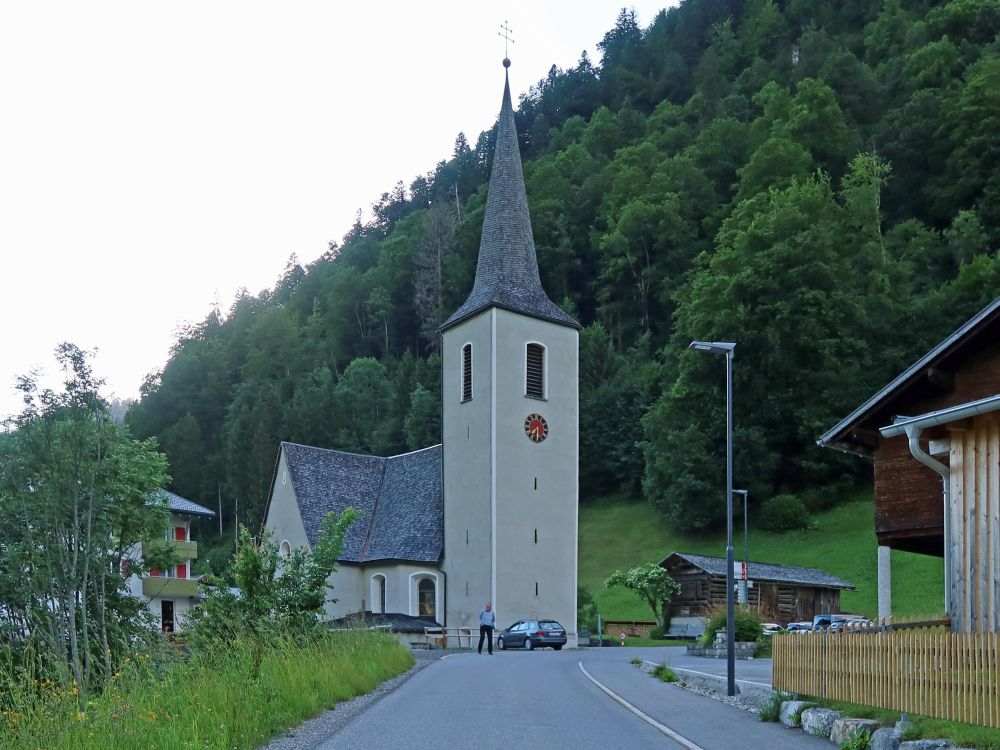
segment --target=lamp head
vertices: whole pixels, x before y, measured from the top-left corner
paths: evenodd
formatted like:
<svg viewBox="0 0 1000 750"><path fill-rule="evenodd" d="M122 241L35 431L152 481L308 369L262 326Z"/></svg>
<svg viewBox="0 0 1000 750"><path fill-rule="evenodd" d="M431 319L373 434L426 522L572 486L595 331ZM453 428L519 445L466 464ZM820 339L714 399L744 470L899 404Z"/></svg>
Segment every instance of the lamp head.
<svg viewBox="0 0 1000 750"><path fill-rule="evenodd" d="M690 349L701 351L705 351L720 354L728 354L734 351L736 344L729 342L717 342L693 341L689 346Z"/></svg>

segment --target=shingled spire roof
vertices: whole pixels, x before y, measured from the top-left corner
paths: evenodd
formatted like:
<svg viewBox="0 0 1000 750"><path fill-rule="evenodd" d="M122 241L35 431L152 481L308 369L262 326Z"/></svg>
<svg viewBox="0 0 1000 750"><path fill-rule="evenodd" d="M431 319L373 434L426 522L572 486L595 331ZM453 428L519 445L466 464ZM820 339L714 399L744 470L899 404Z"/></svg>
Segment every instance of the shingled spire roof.
<svg viewBox="0 0 1000 750"><path fill-rule="evenodd" d="M579 323L550 300L541 285L531 226L508 78L505 72L505 86L496 137L496 142L475 282L471 294L461 307L440 327L443 331L480 312L493 306L580 329ZM509 68L509 60L504 59L504 67Z"/></svg>

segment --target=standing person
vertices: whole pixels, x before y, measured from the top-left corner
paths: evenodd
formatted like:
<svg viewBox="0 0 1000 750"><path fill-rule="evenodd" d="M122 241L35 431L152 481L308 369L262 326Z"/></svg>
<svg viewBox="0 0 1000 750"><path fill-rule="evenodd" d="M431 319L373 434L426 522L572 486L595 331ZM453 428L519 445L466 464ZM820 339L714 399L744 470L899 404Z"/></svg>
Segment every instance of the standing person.
<svg viewBox="0 0 1000 750"><path fill-rule="evenodd" d="M487 640L488 652L492 656L492 639L495 626L495 614L492 610L491 602L487 602L484 609L479 613L480 631L480 637L478 647L478 653L482 654L484 638Z"/></svg>

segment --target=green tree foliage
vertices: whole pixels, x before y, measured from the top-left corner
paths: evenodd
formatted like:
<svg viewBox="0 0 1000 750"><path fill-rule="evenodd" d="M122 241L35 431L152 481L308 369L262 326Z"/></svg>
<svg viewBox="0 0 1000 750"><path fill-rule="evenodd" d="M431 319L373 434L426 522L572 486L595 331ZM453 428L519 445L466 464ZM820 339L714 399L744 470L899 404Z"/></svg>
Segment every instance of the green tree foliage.
<svg viewBox="0 0 1000 750"><path fill-rule="evenodd" d="M357 519L357 512L352 507L339 514L330 513L323 519L318 539L311 549L299 548L284 556L268 532L259 538L253 538L245 526L241 526L237 550L221 578L210 577L201 579L205 600L189 614L188 637L194 645L207 654L215 650L224 652L233 640L248 639L252 649L251 679L257 680L264 651L271 639L290 635L294 637L306 635L318 625L325 603L337 601L328 597L330 575L336 570L346 530Z"/></svg>
<svg viewBox="0 0 1000 750"><path fill-rule="evenodd" d="M640 492L683 528L708 529L721 519L722 363L686 352L691 339L726 338L736 341L736 482L751 489L756 504L781 493L799 495L809 506L834 498L838 485L856 481L864 467L815 448L814 438L997 293L995 252L1000 244L1000 161L997 143L1000 79L995 0L966 0L817 3L810 0L685 0L642 29L630 10L623 10L600 42L600 65L585 56L565 71L554 67L521 98L516 112L541 274L550 297L574 311L585 327L581 340L581 496ZM273 289L239 295L231 307L182 332L163 371L149 376L127 422L139 437L158 437L182 495L213 500L220 490L229 539L236 508L250 525L261 522L280 439L382 454L423 447L440 439L440 391L437 325L464 301L474 279L494 137L488 130L474 140L460 134L450 156L409 184L399 182L374 202L371 222L357 221L340 243L305 268L292 258Z"/></svg>
<svg viewBox="0 0 1000 750"><path fill-rule="evenodd" d="M654 563L648 563L631 569L615 571L605 582L606 587L622 586L634 592L650 606L658 627L664 627L666 609L670 602L680 591L680 585L667 574L666 570Z"/></svg>
<svg viewBox="0 0 1000 750"><path fill-rule="evenodd" d="M148 631L144 604L127 593L120 564L142 542L146 565L165 562L161 544L158 558L155 542L164 538L168 512L155 504L155 493L166 482L165 461L152 440L135 441L111 419L106 401L100 395L101 382L91 373L89 354L70 344L61 344L55 353L65 381L60 392L41 388L33 375L21 378L19 385L26 407L0 442L0 635L5 641L30 645L39 678L76 683L82 704L89 690L109 679Z"/></svg>
<svg viewBox="0 0 1000 750"><path fill-rule="evenodd" d="M747 607L736 607L734 613L734 625L735 641L740 642L756 642L762 640L762 621L760 615ZM726 629L728 624L728 618L725 606L719 606L709 613L705 631L700 640L701 645L708 646L714 642L718 630Z"/></svg>

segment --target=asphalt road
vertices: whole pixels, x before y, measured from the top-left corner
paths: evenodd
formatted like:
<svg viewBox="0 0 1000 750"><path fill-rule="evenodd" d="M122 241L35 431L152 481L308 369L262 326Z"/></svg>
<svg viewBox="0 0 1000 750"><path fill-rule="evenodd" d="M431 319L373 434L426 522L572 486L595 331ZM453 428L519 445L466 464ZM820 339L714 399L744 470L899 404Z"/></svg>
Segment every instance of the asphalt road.
<svg viewBox="0 0 1000 750"><path fill-rule="evenodd" d="M613 750L619 748L663 748L675 750L681 746L610 698L583 675L578 666L581 662L591 675L632 704L704 750L752 750L829 748L829 743L777 725L761 723L752 714L652 678L628 662L633 654L652 661L674 660L675 650L609 648L534 652L497 652L492 656L464 652L452 654L423 669L322 744L320 750L413 750L447 748L478 750L537 748L548 750Z"/></svg>
<svg viewBox="0 0 1000 750"><path fill-rule="evenodd" d="M665 663L674 668L682 668L722 677L726 676L727 663L725 659L716 659L688 656L684 647L629 648L619 650L631 656L633 652L650 661ZM744 680L768 687L771 683L771 659L757 659L753 660L737 660L735 664L736 680Z"/></svg>

